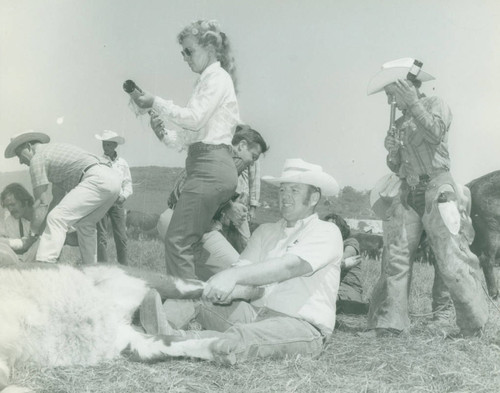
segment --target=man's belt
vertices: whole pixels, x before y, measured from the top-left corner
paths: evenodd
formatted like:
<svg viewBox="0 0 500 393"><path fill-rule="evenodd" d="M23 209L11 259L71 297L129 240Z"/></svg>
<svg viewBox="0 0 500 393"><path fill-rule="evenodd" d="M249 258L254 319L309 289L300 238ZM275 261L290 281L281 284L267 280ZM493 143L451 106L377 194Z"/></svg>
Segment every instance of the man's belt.
<svg viewBox="0 0 500 393"><path fill-rule="evenodd" d="M93 167L97 165L98 165L102 164L100 162L96 162L92 164L91 164L84 168L80 177L79 181L80 183L82 179L86 172Z"/></svg>
<svg viewBox="0 0 500 393"><path fill-rule="evenodd" d="M429 183L430 180L439 175L443 173L448 172L448 170L444 169L443 170L439 170L434 172L431 174L420 174L422 175L415 174L411 174L407 175L403 180L412 188L416 188L415 187L420 184L425 184Z"/></svg>

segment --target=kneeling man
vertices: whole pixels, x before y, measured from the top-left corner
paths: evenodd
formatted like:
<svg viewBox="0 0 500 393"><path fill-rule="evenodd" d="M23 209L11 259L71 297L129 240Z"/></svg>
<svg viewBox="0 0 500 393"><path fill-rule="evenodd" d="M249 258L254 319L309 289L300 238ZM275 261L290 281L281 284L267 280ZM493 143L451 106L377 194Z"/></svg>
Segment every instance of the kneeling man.
<svg viewBox="0 0 500 393"><path fill-rule="evenodd" d="M20 183L11 183L4 188L0 195L0 204L9 211L9 215L5 217L4 226L3 230L0 230L0 242L5 242L18 256L20 261L25 262L34 262L38 244L38 238L35 236L30 236L31 230L31 222L33 218L33 206L34 200L30 193Z"/></svg>
<svg viewBox="0 0 500 393"><path fill-rule="evenodd" d="M332 332L335 325L336 301L339 284L343 245L341 233L335 224L320 220L314 210L322 195L336 195L339 188L334 178L324 172L320 166L311 164L299 159L290 159L285 162L282 174L279 178L267 177L262 179L279 186L279 205L282 219L276 223L263 224L256 229L236 265L211 277L205 286L203 296L205 300L199 305L196 319L206 331L182 331L172 329L166 320L159 296L147 296L151 304L141 306L141 320L148 333L164 335L174 335L179 337L165 337L164 340L185 340L185 355L199 357L201 347L205 347L206 358L227 363L232 363L254 357L267 357L299 354L317 356L321 351L325 340ZM248 302L235 300L242 298L238 292L240 285L262 288L260 298Z"/></svg>

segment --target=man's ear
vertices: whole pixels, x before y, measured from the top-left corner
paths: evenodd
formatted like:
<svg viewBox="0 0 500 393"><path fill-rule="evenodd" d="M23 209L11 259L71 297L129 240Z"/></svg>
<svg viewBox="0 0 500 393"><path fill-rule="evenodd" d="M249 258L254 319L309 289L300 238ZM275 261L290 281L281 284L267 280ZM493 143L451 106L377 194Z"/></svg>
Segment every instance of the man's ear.
<svg viewBox="0 0 500 393"><path fill-rule="evenodd" d="M318 191L316 191L312 193L310 197L309 204L311 206L316 206L319 202L321 195Z"/></svg>
<svg viewBox="0 0 500 393"><path fill-rule="evenodd" d="M244 148L242 147L247 147L248 149L248 145L246 140L242 139L238 144L237 147L238 151L240 151Z"/></svg>

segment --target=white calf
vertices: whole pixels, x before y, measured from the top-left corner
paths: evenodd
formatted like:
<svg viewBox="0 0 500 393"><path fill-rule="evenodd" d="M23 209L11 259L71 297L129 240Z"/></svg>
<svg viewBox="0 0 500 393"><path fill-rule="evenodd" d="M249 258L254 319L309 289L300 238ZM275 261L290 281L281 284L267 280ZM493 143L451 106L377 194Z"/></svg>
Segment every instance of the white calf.
<svg viewBox="0 0 500 393"><path fill-rule="evenodd" d="M142 280L129 276L117 267L101 266L87 267L82 270L68 266L49 268L18 269L6 267L0 269L0 392L24 392L28 390L11 386L7 387L11 369L16 363L31 362L45 366L91 365L103 360L117 357L124 349L129 348L134 354L136 359L143 361L160 360L169 356L179 356L190 355L211 359L210 353L200 354L190 341L171 342L168 337L154 337L140 333L131 326L132 315L140 305L149 288Z"/></svg>

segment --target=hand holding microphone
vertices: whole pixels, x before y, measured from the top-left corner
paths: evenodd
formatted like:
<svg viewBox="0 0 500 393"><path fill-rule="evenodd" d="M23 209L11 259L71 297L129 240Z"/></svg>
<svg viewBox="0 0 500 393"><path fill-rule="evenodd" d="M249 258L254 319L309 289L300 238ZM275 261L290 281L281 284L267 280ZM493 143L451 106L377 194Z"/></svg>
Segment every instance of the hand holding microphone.
<svg viewBox="0 0 500 393"><path fill-rule="evenodd" d="M131 98L138 107L142 109L149 109L152 107L154 100L154 96L149 93L145 92L136 85L134 81L130 80L126 80L123 84L123 90L129 94Z"/></svg>

